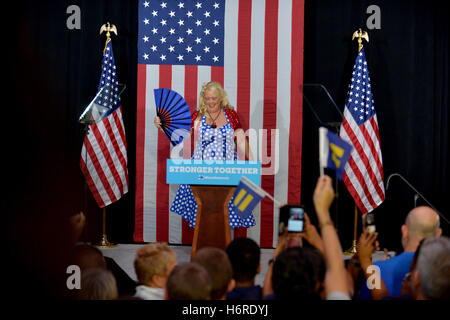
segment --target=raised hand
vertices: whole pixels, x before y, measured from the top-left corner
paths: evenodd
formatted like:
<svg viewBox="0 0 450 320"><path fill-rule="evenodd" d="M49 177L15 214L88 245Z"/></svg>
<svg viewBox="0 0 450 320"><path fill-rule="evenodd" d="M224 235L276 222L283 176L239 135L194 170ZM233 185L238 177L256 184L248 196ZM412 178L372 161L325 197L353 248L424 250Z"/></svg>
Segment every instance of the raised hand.
<svg viewBox="0 0 450 320"><path fill-rule="evenodd" d="M378 234L377 232L369 233L368 228L366 228L361 236L360 235L359 241L357 247L357 251L358 257L361 263L364 261L367 262L372 261L372 256L373 252L377 250L378 246L378 242L377 240Z"/></svg>
<svg viewBox="0 0 450 320"><path fill-rule="evenodd" d="M305 220L304 228L304 232L299 234L307 241L307 242L323 253L323 243L321 238L315 226L310 222L310 218L308 216L305 211L304 216L304 222Z"/></svg>
<svg viewBox="0 0 450 320"><path fill-rule="evenodd" d="M319 219L323 216L324 213L328 213L330 207L334 199L335 194L332 185L332 180L328 175L324 175L319 178L314 191L313 198L314 205Z"/></svg>

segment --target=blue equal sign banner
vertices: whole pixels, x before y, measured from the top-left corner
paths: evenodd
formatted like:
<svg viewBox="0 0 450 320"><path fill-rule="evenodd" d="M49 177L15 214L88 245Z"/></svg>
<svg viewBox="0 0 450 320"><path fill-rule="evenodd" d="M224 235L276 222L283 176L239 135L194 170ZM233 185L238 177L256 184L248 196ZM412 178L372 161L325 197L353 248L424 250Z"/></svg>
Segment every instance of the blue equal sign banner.
<svg viewBox="0 0 450 320"><path fill-rule="evenodd" d="M321 168L326 168L333 169L336 173L338 179L342 180L343 173L345 169L345 166L352 152L353 146L341 138L337 135L322 126L319 130L319 160Z"/></svg>
<svg viewBox="0 0 450 320"><path fill-rule="evenodd" d="M181 184L204 185L228 185L235 186L239 185L242 176L244 176L258 186L261 184L261 162L253 161L222 161L202 160L180 159L167 159L166 184Z"/></svg>
<svg viewBox="0 0 450 320"><path fill-rule="evenodd" d="M233 203L235 207L235 211L238 216L242 219L247 219L251 214L253 210L265 196L267 194L260 187L253 184L248 180L244 177L242 177L240 183L237 187L233 196Z"/></svg>

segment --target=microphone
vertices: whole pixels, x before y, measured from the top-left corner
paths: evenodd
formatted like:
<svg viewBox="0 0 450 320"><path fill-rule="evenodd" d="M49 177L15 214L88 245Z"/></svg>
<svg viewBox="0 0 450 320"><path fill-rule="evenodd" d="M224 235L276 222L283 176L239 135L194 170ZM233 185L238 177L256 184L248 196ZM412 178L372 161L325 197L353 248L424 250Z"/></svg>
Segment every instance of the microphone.
<svg viewBox="0 0 450 320"><path fill-rule="evenodd" d="M432 209L436 211L441 218L448 224L450 224L450 222L433 206L417 189L412 186L412 184L407 181L403 176L398 173L392 173L388 178L386 184L386 193L389 188L390 179L396 176L400 177L412 190L416 193L414 197L415 202L415 206L416 206L418 198L422 198Z"/></svg>
<svg viewBox="0 0 450 320"><path fill-rule="evenodd" d="M416 208L417 206L417 200L419 199L419 195L417 194L415 194L414 197L414 202Z"/></svg>

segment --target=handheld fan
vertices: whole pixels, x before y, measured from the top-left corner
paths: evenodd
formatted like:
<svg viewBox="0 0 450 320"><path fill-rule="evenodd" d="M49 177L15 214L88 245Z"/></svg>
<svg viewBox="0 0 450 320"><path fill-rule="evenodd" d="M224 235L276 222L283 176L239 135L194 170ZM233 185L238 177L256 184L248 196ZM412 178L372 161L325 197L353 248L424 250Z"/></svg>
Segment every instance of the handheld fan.
<svg viewBox="0 0 450 320"><path fill-rule="evenodd" d="M164 88L157 89L154 89L154 93L157 115L161 120L161 128L168 137L174 147L175 146L182 142L184 138L188 135L190 130L192 121L191 118L191 113L189 107L183 97L175 91Z"/></svg>

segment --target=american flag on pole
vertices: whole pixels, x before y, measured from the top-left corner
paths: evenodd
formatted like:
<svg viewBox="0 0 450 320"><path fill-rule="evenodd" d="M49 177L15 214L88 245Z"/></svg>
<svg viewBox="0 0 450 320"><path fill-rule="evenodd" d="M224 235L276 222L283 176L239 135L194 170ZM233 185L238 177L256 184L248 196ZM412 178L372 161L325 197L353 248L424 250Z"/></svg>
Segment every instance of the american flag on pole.
<svg viewBox="0 0 450 320"><path fill-rule="evenodd" d="M344 111L343 121L341 125L340 134L341 138L351 143L354 147L349 160L346 165L343 180L362 214L370 213L383 202L385 198L384 180L383 171L378 124L375 109L367 63L363 47L357 57L355 62Z"/></svg>
<svg viewBox="0 0 450 320"><path fill-rule="evenodd" d="M304 0L162 0L140 0L139 6L137 124L135 233L133 238L137 242L165 241L175 244L188 244L192 242L193 229L175 213L169 212L169 208L176 194L178 186L165 184L166 159L170 157L171 146L167 138L154 127L153 120L156 114L153 92L154 88L169 88L183 95L193 113L197 108L199 95L202 84L209 81L217 81L223 84L231 104L238 113L244 131L250 128L257 131L256 137L250 137L251 151L271 174L262 176L261 187L281 202L300 203L302 112L302 102L299 88L303 79L303 38ZM246 229L236 228L234 235L251 237L263 247L274 247L277 241L278 209L271 200L265 199L253 210L257 226Z"/></svg>
<svg viewBox="0 0 450 320"><path fill-rule="evenodd" d="M119 87L111 40L109 40L104 51L101 78L94 104L107 111L102 117L95 122L89 125L89 131L85 137L81 153L80 166L89 187L98 205L102 208L120 199L128 190L127 149L125 135L125 129L122 117L122 109L119 94Z"/></svg>

